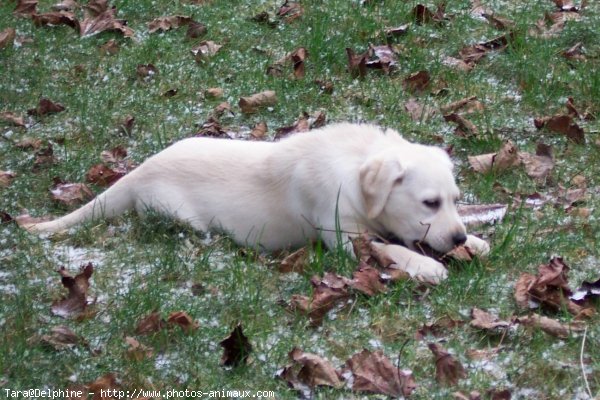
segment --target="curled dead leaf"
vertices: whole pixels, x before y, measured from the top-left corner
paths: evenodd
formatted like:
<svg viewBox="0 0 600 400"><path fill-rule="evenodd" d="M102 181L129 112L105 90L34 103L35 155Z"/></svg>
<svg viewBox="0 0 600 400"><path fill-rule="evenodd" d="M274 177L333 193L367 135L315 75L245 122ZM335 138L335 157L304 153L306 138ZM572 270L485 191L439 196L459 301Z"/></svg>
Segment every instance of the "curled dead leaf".
<svg viewBox="0 0 600 400"><path fill-rule="evenodd" d="M4 171L0 170L0 188L3 187L8 187L12 182L16 175L13 172L9 171Z"/></svg>
<svg viewBox="0 0 600 400"><path fill-rule="evenodd" d="M12 47L16 34L16 32L14 28L9 27L0 32L0 49L2 49L8 47Z"/></svg>
<svg viewBox="0 0 600 400"><path fill-rule="evenodd" d="M215 88L209 88L205 90L205 96L209 98L216 99L223 97L224 93L224 90L221 88L213 87Z"/></svg>
<svg viewBox="0 0 600 400"><path fill-rule="evenodd" d="M25 123L23 117L18 117L15 113L11 112L0 112L0 120L4 121L18 127L25 127Z"/></svg>
<svg viewBox="0 0 600 400"><path fill-rule="evenodd" d="M84 20L80 22L79 28L81 37L91 36L103 32L108 31L121 33L125 37L133 37L134 31L128 27L126 21L115 18L117 11L115 7L111 8L108 8L106 2L96 2L90 1L86 7L88 12Z"/></svg>
<svg viewBox="0 0 600 400"><path fill-rule="evenodd" d="M416 93L422 92L428 88L431 80L430 75L427 71L422 70L412 74L403 80L403 85L405 89L411 92Z"/></svg>
<svg viewBox="0 0 600 400"><path fill-rule="evenodd" d="M65 107L58 103L55 103L50 100L46 98L41 98L37 107L34 109L27 110L29 115L40 116L52 113L57 113L65 110Z"/></svg>
<svg viewBox="0 0 600 400"><path fill-rule="evenodd" d="M24 17L30 17L37 12L37 8L38 0L17 0L17 3L13 12L14 15Z"/></svg>
<svg viewBox="0 0 600 400"><path fill-rule="evenodd" d="M304 10L300 3L286 0L283 5L279 8L278 12L278 16L284 19L285 23L290 23L299 18L304 14Z"/></svg>
<svg viewBox="0 0 600 400"><path fill-rule="evenodd" d="M89 282L94 270L92 263L89 263L82 267L80 273L73 277L63 267L57 271L62 276L61 281L64 287L68 289L68 295L62 299L53 303L51 308L52 313L63 318L68 318L79 317L84 311L88 305L87 298L87 292L90 285Z"/></svg>
<svg viewBox="0 0 600 400"><path fill-rule="evenodd" d="M125 342L128 346L127 351L126 349L127 354L127 358L134 361L141 361L148 358L152 357L153 353L153 349L140 343L138 340L130 336L125 336Z"/></svg>
<svg viewBox="0 0 600 400"><path fill-rule="evenodd" d="M471 314L472 319L470 325L476 328L486 330L496 330L499 328L506 328L510 326L509 322L501 320L498 317L476 307L472 309Z"/></svg>
<svg viewBox="0 0 600 400"><path fill-rule="evenodd" d="M51 328L50 334L43 335L39 338L39 342L54 349L59 351L67 349L80 344L87 345L86 340L76 334L68 327L63 325L59 325Z"/></svg>
<svg viewBox="0 0 600 400"><path fill-rule="evenodd" d="M88 186L82 183L59 183L49 190L51 191L52 199L69 207L76 206L88 201L94 197L94 193L90 190Z"/></svg>
<svg viewBox="0 0 600 400"><path fill-rule="evenodd" d="M572 335L575 332L582 332L585 328L585 323L582 321L573 321L567 324L563 324L556 320L536 314L532 314L527 316L518 317L515 321L523 325L540 329L549 334L556 337L565 339Z"/></svg>
<svg viewBox="0 0 600 400"><path fill-rule="evenodd" d="M359 267L353 274L353 279L349 282L349 286L369 296L373 296L379 293L384 293L387 291L387 287L383 284L380 272L376 269L363 262L360 262Z"/></svg>
<svg viewBox="0 0 600 400"><path fill-rule="evenodd" d="M223 354L221 358L221 365L228 366L238 366L247 362L248 357L252 351L252 346L248 339L244 334L242 324L238 323L231 333L219 343L222 348L223 346Z"/></svg>
<svg viewBox="0 0 600 400"><path fill-rule="evenodd" d="M513 142L509 140L510 141L505 142L497 153L491 153L475 156L468 156L468 160L472 168L479 173L487 173L491 171L501 172L509 169L517 165L521 162L517 149Z"/></svg>
<svg viewBox="0 0 600 400"><path fill-rule="evenodd" d="M266 122L263 121L259 121L254 127L250 133L251 138L256 140L260 140L264 138L267 135L268 129Z"/></svg>
<svg viewBox="0 0 600 400"><path fill-rule="evenodd" d="M162 31L164 32L181 26L188 25L193 21L191 17L179 15L170 16L160 17L155 19L148 23L148 29L149 33L153 33L158 31Z"/></svg>
<svg viewBox="0 0 600 400"><path fill-rule="evenodd" d="M259 93L254 94L250 96L245 97L241 97L238 103L243 113L252 113L256 112L259 108L264 107L275 105L277 101L276 92L271 90L267 90Z"/></svg>
<svg viewBox="0 0 600 400"><path fill-rule="evenodd" d="M371 352L365 349L361 352L354 355L346 361L346 366L353 376L352 390L356 391L382 394L393 397L410 396L417 386L410 371L401 370L397 367L379 350L375 352Z"/></svg>
<svg viewBox="0 0 600 400"><path fill-rule="evenodd" d="M308 253L305 247L303 247L290 254L283 259L280 264L278 270L282 273L288 273L293 272L302 273L304 269L305 264L307 260Z"/></svg>
<svg viewBox="0 0 600 400"><path fill-rule="evenodd" d="M478 128L469 120L461 115L456 113L452 113L444 116L444 120L447 121L456 123L457 125L455 132L456 135L462 137L469 137L478 136L479 134Z"/></svg>
<svg viewBox="0 0 600 400"><path fill-rule="evenodd" d="M143 318L138 322L135 331L135 333L139 335L143 335L157 332L161 330L165 326L165 322L160 315L159 311L155 311Z"/></svg>
<svg viewBox="0 0 600 400"><path fill-rule="evenodd" d="M358 77L362 78L366 76L367 72L366 67L368 56L368 51L361 54L356 54L352 48L346 48L346 52L348 61L348 70L353 78L357 78Z"/></svg>
<svg viewBox="0 0 600 400"><path fill-rule="evenodd" d="M291 363L284 367L279 374L281 378L287 381L290 386L302 391L307 387L312 389L318 386L328 386L337 388L341 388L343 384L339 374L328 360L315 354L305 352L298 348L294 348L288 355L291 361Z"/></svg>
<svg viewBox="0 0 600 400"><path fill-rule="evenodd" d="M201 61L204 58L214 56L223 46L209 40L210 41L203 41L198 44L191 49L192 54L195 56L197 61Z"/></svg>
<svg viewBox="0 0 600 400"><path fill-rule="evenodd" d="M278 128L276 131L274 139L276 140L280 139L284 137L295 133L306 132L310 130L309 117L308 113L304 112L303 113L294 124L289 126Z"/></svg>
<svg viewBox="0 0 600 400"><path fill-rule="evenodd" d="M167 321L168 324L176 325L180 327L185 333L190 333L198 328L199 324L198 322L193 320L186 312L182 311L176 311L178 312L173 312L168 316Z"/></svg>
<svg viewBox="0 0 600 400"><path fill-rule="evenodd" d="M429 120L433 116L437 113L436 109L428 105L420 103L412 96L404 105L405 110L410 114L412 121L418 121L425 122Z"/></svg>
<svg viewBox="0 0 600 400"><path fill-rule="evenodd" d="M467 374L462 364L458 360L439 345L434 343L429 343L428 346L434 355L436 364L436 379L439 383L450 386L457 385L459 380L467 378Z"/></svg>

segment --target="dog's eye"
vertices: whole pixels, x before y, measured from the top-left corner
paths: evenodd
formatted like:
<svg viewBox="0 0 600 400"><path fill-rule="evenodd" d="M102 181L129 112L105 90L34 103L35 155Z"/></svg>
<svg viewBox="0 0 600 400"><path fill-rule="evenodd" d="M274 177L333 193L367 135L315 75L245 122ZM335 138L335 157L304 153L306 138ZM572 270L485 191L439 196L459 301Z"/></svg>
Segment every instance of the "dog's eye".
<svg viewBox="0 0 600 400"><path fill-rule="evenodd" d="M438 209L440 206L440 200L438 199L432 199L430 200L424 200L423 203L426 206L431 209Z"/></svg>

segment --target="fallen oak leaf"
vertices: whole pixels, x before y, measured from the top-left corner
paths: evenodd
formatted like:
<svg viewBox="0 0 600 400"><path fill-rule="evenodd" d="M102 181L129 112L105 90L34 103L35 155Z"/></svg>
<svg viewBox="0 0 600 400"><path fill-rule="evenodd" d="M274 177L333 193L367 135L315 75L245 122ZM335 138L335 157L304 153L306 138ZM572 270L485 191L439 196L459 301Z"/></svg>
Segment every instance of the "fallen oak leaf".
<svg viewBox="0 0 600 400"><path fill-rule="evenodd" d="M37 12L37 8L38 0L18 0L14 10L13 9L13 14L17 16L29 17Z"/></svg>
<svg viewBox="0 0 600 400"><path fill-rule="evenodd" d="M73 12L67 11L55 11L47 13L39 14L33 14L31 16L35 26L43 26L52 25L50 26L66 25L78 31L80 28L79 21Z"/></svg>
<svg viewBox="0 0 600 400"><path fill-rule="evenodd" d="M218 44L213 41L208 40L207 42L206 40L199 43L191 49L192 54L194 55L197 61L201 61L206 58L213 56L224 46L219 44Z"/></svg>
<svg viewBox="0 0 600 400"><path fill-rule="evenodd" d="M0 32L0 49L2 49L10 46L12 47L16 34L16 32L14 28L9 27Z"/></svg>
<svg viewBox="0 0 600 400"><path fill-rule="evenodd" d="M417 386L410 371L401 370L397 367L385 356L381 350L375 352L371 352L365 349L361 352L354 355L346 361L346 369L351 372L353 377L352 390L356 391L382 394L393 397L410 396Z"/></svg>
<svg viewBox="0 0 600 400"><path fill-rule="evenodd" d="M126 25L128 23L124 20L115 19L116 13L116 7L108 8L98 13L91 11L80 23L80 36L82 37L91 36L106 31L112 31L121 33L125 37L133 37L134 31ZM92 4L98 4L98 2L90 2L86 8L93 11ZM102 9L101 6L98 10Z"/></svg>
<svg viewBox="0 0 600 400"><path fill-rule="evenodd" d="M348 70L353 78L357 78L358 77L362 78L366 76L367 72L366 67L368 56L368 51L357 55L352 48L346 48L346 52L348 61Z"/></svg>
<svg viewBox="0 0 600 400"><path fill-rule="evenodd" d="M293 125L279 128L277 129L275 134L274 139L277 140L294 133L306 132L310 130L309 117L308 113L304 112Z"/></svg>
<svg viewBox="0 0 600 400"><path fill-rule="evenodd" d="M13 172L9 171L4 171L0 170L0 188L4 187L5 188L9 186L12 182L16 176Z"/></svg>
<svg viewBox="0 0 600 400"><path fill-rule="evenodd" d="M396 53L392 47L388 45L380 45L378 46L370 45L367 53L369 58L366 62L366 67L371 68L384 70L383 71L388 74L391 70L397 66L397 60Z"/></svg>
<svg viewBox="0 0 600 400"><path fill-rule="evenodd" d="M291 299L291 309L299 311L309 316L311 325L316 326L320 325L326 313L332 309L341 301L347 299L350 295L347 289L348 283L348 279L331 273L326 273L322 279L315 276L310 280L314 288L312 297L297 295L293 295Z"/></svg>
<svg viewBox="0 0 600 400"><path fill-rule="evenodd" d="M308 56L308 52L305 47L301 47L289 54L293 64L294 75L296 78L300 78L304 77L305 73L305 66L304 61Z"/></svg>
<svg viewBox="0 0 600 400"><path fill-rule="evenodd" d="M582 332L585 328L585 323L582 321L573 321L567 324L563 324L556 320L535 314L532 314L527 316L517 317L514 321L526 326L538 328L551 335L559 338L566 339L575 332Z"/></svg>
<svg viewBox="0 0 600 400"><path fill-rule="evenodd" d="M255 140L260 140L264 138L267 135L268 129L266 122L262 121L256 124L250 133L251 138Z"/></svg>
<svg viewBox="0 0 600 400"><path fill-rule="evenodd" d="M582 128L580 128L570 115L554 115L556 116L537 118L534 121L536 128L541 129L544 127L550 131L563 134L570 140L577 144L585 144L585 134Z"/></svg>
<svg viewBox="0 0 600 400"><path fill-rule="evenodd" d="M279 265L278 271L281 273L288 273L293 272L302 273L308 257L306 247L302 247L288 255L283 259Z"/></svg>
<svg viewBox="0 0 600 400"><path fill-rule="evenodd" d="M140 343L138 340L130 336L125 336L125 342L128 346L126 352L127 356L130 360L139 361L152 357L153 353L153 349Z"/></svg>
<svg viewBox="0 0 600 400"><path fill-rule="evenodd" d="M135 333L139 335L143 335L157 332L161 330L165 326L165 322L160 315L159 311L153 311L153 312L139 321L136 326Z"/></svg>
<svg viewBox="0 0 600 400"><path fill-rule="evenodd" d="M79 317L86 308L88 304L87 299L87 292L90 285L89 282L94 270L92 263L82 266L80 273L73 277L62 266L57 272L62 276L61 281L64 287L68 289L68 295L62 299L53 303L51 309L53 314L65 318Z"/></svg>
<svg viewBox="0 0 600 400"><path fill-rule="evenodd" d="M37 107L33 109L29 109L27 112L29 115L40 116L52 113L56 113L64 111L65 107L58 103L55 103L50 100L46 98L41 98Z"/></svg>
<svg viewBox="0 0 600 400"><path fill-rule="evenodd" d="M554 167L554 161L552 153L552 147L541 142L537 144L536 151L536 155L524 152L519 152L518 155L525 168L527 175L538 181L544 181L548 176Z"/></svg>
<svg viewBox="0 0 600 400"><path fill-rule="evenodd" d="M429 343L428 346L434 355L436 366L436 379L439 383L450 386L453 386L457 385L460 379L466 379L467 375L465 369L459 361L439 345L434 343Z"/></svg>
<svg viewBox="0 0 600 400"><path fill-rule="evenodd" d="M80 344L87 346L86 340L76 334L68 327L63 325L59 325L51 328L50 334L43 335L35 340L58 351L64 350Z"/></svg>
<svg viewBox="0 0 600 400"><path fill-rule="evenodd" d="M300 349L295 347L288 353L291 363L284 367L278 374L279 377L287 381L290 386L298 390L304 391L305 387L313 389L318 386L328 386L336 388L340 388L344 385L339 374L328 360L315 354L305 352Z"/></svg>
<svg viewBox="0 0 600 400"><path fill-rule="evenodd" d="M53 200L63 204L69 207L72 207L88 201L95 196L88 186L82 183L58 183L50 189Z"/></svg>
<svg viewBox="0 0 600 400"><path fill-rule="evenodd" d="M238 103L243 113L252 113L256 112L259 108L269 106L275 105L277 102L276 92L271 90L267 90L259 93L254 94L250 96L240 98Z"/></svg>
<svg viewBox="0 0 600 400"><path fill-rule="evenodd" d="M448 122L453 122L457 124L455 131L455 135L462 137L469 137L478 136L479 134L478 128L469 120L461 115L457 113L451 113L443 116L444 120Z"/></svg>
<svg viewBox="0 0 600 400"><path fill-rule="evenodd" d="M90 168L90 169L86 174L86 181L93 184L103 187L107 187L110 186L125 175L127 173L124 171L119 171L109 167L104 164L96 164Z"/></svg>
<svg viewBox="0 0 600 400"><path fill-rule="evenodd" d="M428 105L419 103L414 97L411 97L404 105L405 110L407 111L413 121L420 121L425 122L437 113L436 109Z"/></svg>
<svg viewBox="0 0 600 400"><path fill-rule="evenodd" d="M353 279L348 282L349 286L369 296L373 296L379 293L384 293L387 291L387 287L382 282L381 276L380 272L376 269L361 261L357 270L353 272Z"/></svg>
<svg viewBox="0 0 600 400"><path fill-rule="evenodd" d="M428 88L431 80L430 75L427 71L422 70L412 74L403 80L403 87L407 90L414 93L415 92L417 93L422 92Z"/></svg>
<svg viewBox="0 0 600 400"><path fill-rule="evenodd" d="M476 172L483 173L487 173L491 171L495 171L498 172L507 170L520 164L521 160L520 160L518 151L513 142L509 140L503 144L499 151L495 153L489 153L476 156L468 156L469 163Z"/></svg>
<svg viewBox="0 0 600 400"><path fill-rule="evenodd" d="M286 0L283 5L279 8L278 12L278 16L283 18L286 23L290 23L295 20L299 18L303 15L304 11L300 3Z"/></svg>
<svg viewBox="0 0 600 400"><path fill-rule="evenodd" d="M148 23L148 33L154 33L160 30L161 31L165 32L172 29L177 28L181 26L188 25L193 22L192 18L188 16L177 15L173 16L169 16L161 17L155 19Z"/></svg>
<svg viewBox="0 0 600 400"><path fill-rule="evenodd" d="M221 358L221 365L228 366L233 366L235 367L240 365L246 363L249 356L252 351L252 346L248 339L244 334L242 324L238 323L231 333L219 343L222 348L223 346L223 354Z"/></svg>
<svg viewBox="0 0 600 400"><path fill-rule="evenodd" d="M180 327L184 332L188 334L192 331L198 329L199 323L191 318L186 312L182 311L176 311L178 312L173 312L168 316L167 321L168 324L176 325Z"/></svg>
<svg viewBox="0 0 600 400"><path fill-rule="evenodd" d="M474 307L471 312L472 321L470 321L470 325L476 328L484 330L497 330L497 328L506 328L510 326L510 322L501 320L498 317L478 308Z"/></svg>
<svg viewBox="0 0 600 400"><path fill-rule="evenodd" d="M206 25L203 24L192 20L192 21L189 22L187 31L186 32L186 38L191 39L196 39L201 37L205 35L208 31Z"/></svg>
<svg viewBox="0 0 600 400"><path fill-rule="evenodd" d="M25 127L25 123L23 117L18 117L15 113L6 111L4 112L0 112L0 120L4 121L18 127Z"/></svg>

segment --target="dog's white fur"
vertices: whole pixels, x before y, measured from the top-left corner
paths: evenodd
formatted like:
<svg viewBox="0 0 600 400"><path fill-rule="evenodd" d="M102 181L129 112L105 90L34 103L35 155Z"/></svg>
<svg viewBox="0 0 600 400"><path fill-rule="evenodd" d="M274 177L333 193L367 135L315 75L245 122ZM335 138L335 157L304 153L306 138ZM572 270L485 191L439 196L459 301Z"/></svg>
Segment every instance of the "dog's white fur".
<svg viewBox="0 0 600 400"><path fill-rule="evenodd" d="M460 193L453 179L451 161L442 149L407 142L395 131L369 125L335 124L316 131L294 135L275 143L225 140L208 138L191 138L180 141L152 157L85 206L59 219L29 226L29 230L36 232L57 232L92 219L116 216L134 207L139 213L151 208L188 223L197 230L219 229L229 233L238 244L256 246L269 250L303 246L309 241L321 237L330 249L337 244L336 228L341 234L344 245L349 249L348 237L365 231L380 236L392 235L400 239L411 249L418 240L443 253L452 249L467 234L454 205ZM384 245L391 252L402 257L407 262L400 267L419 279L436 282L446 277L446 270L439 262L398 245ZM476 252L485 253L490 249L484 241L469 235L467 241Z"/></svg>

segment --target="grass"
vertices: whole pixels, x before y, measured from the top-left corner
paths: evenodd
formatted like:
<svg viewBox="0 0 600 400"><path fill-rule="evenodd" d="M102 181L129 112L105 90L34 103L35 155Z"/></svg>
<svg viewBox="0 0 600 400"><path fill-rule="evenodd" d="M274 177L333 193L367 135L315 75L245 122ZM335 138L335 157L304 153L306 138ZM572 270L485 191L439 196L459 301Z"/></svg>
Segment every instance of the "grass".
<svg viewBox="0 0 600 400"><path fill-rule="evenodd" d="M325 111L329 121L368 121L397 129L414 141L453 145L459 183L468 202L513 202L514 196L570 187L573 176L584 175L590 188L600 185L599 121L579 122L587 134L587 145L569 144L564 137L533 128L532 118L562 112L567 97L572 96L578 106L600 116L600 62L600 7L593 1L554 39L540 39L526 33L545 11L554 11L553 1L540 1L526 7L519 2L489 1L485 5L515 21L517 34L510 47L481 61L470 73L458 72L440 62L444 56L455 56L464 45L484 41L503 33L469 15L469 1L450 2L445 11L454 17L442 25L411 25L408 34L393 41L401 50L398 69L389 76L372 71L363 79L353 79L346 70L346 46L359 51L384 42L383 28L411 22L410 12L417 2L302 1L304 16L273 28L249 20L263 10L274 14L280 5L277 1L210 1L201 6L181 1L116 0L111 2L136 33L131 40L109 32L82 39L68 26L36 28L29 19L13 17L14 1L0 3L0 30L10 26L33 42L0 50L0 110L25 114L42 96L65 105L66 112L31 119L27 129L0 123L0 170L11 170L18 176L8 188L1 188L0 210L16 216L26 209L34 215L62 214L68 210L52 202L48 193L53 177L82 183L89 168L98 162L101 151L123 144L138 163L176 140L193 135L220 101L203 97L205 88L222 87L236 114L222 117L221 123L236 131L247 131L260 121L267 121L271 135L277 127L291 125L302 112ZM115 372L125 388L218 390L224 388L274 391L277 398L296 398L297 394L273 374L287 363L287 354L294 346L325 356L337 366L363 348L381 348L392 361L412 370L419 386L414 399L447 399L455 390L484 392L493 387L510 389L516 399L588 399L579 362L581 334L561 340L534 329L516 329L504 337L483 333L463 324L441 330L440 338L414 339L415 331L442 318L468 322L472 306L492 310L504 318L520 313L513 300L513 286L521 271L533 272L553 255L561 255L571 267L572 286L598 277L600 232L597 224L599 199L591 195L584 205L593 211L589 218L569 217L560 206L545 205L540 211L513 206L502 223L479 231L489 237L494 248L490 258L453 269L447 282L424 293L414 282L399 282L385 295L358 297L350 307L330 315L319 328L309 328L307 317L288 313L280 304L294 294L310 294L310 276L331 270L349 276L355 265L338 253L312 249L312 261L303 274L283 275L276 272L276 258L239 248L223 237L196 232L155 215L142 219L130 214L110 223L88 224L72 234L41 240L8 223L0 225L0 389L55 388L91 382L106 373ZM402 105L413 95L403 90L403 78L424 68L436 82L445 81L445 95L420 94L418 100L436 107L467 96L478 96L486 110L468 117L481 129L480 137L466 139L453 135L454 127L438 116L422 123L412 121ZM522 150L532 151L539 140L554 146L556 162L550 186L538 186L520 169L480 176L469 168L466 156L493 151L507 138L516 142ZM64 320L50 314L50 305L64 294L56 269L63 265L73 272L90 260L96 266L89 295L96 298L97 315L82 321ZM136 338L153 349L153 356L137 362L127 358L124 337L133 335L138 321L156 309L164 315L182 310L199 322L199 329L188 335L176 330ZM189 51L195 42L185 39L185 28L149 35L146 23L158 16L186 14L209 27L206 39L225 45L216 55L198 64ZM469 376L455 388L442 387L435 382L435 365L426 343L440 339L464 364ZM254 347L249 365L231 369L220 367L220 342L239 321ZM301 45L309 50L305 79L266 76L267 66ZM600 324L595 316L588 323L585 372L595 397L600 393ZM90 344L56 352L29 339L65 324ZM12 144L26 136L52 143L58 163L33 172L34 152L20 150ZM235 106L239 97L269 89L277 91L278 105L251 115L241 114ZM505 350L490 360L469 360L467 350L491 348L501 342ZM582 41L588 61L566 61L560 52ZM344 389L318 388L315 398L363 398ZM136 76L137 64L154 64L160 73L147 81ZM99 46L114 38L121 48L116 55L101 54ZM122 134L118 128L128 114L136 118L131 135ZM322 93L314 79L333 81L333 95ZM37 9L47 11L54 2L42 0ZM170 89L178 89L173 97L162 96ZM556 316L564 322L571 318L565 313Z"/></svg>

